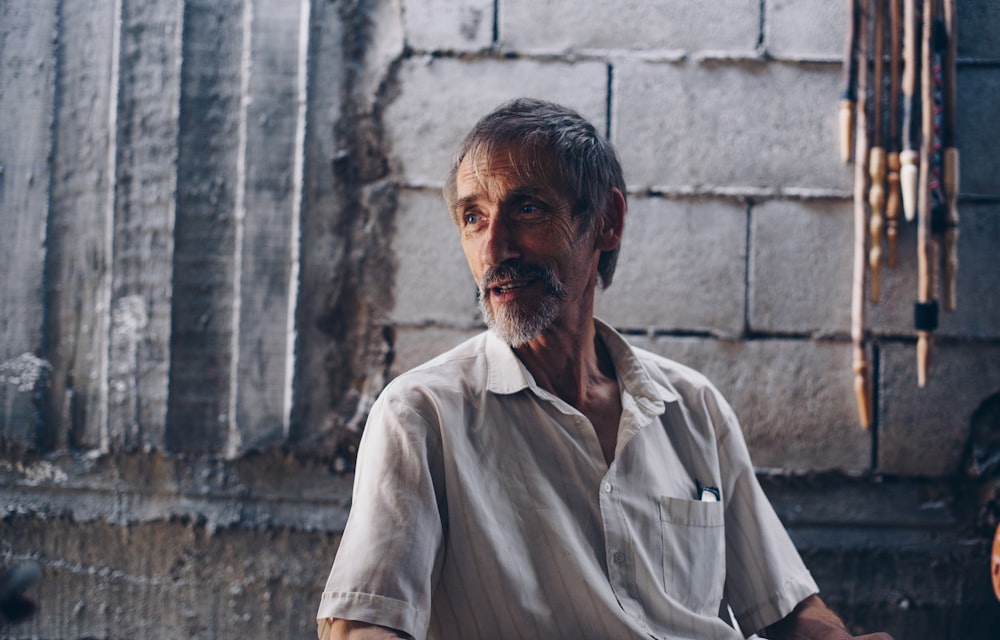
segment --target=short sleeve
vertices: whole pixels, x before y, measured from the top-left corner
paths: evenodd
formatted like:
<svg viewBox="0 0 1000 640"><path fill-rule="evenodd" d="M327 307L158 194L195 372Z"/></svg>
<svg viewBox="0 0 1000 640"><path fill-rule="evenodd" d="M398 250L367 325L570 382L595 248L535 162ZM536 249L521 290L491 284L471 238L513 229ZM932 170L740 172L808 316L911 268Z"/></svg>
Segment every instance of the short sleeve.
<svg viewBox="0 0 1000 640"><path fill-rule="evenodd" d="M350 515L321 600L317 618L340 618L366 622L404 631L416 639L425 637L428 629L432 593L441 562L443 531L442 504L438 502L441 463L439 431L429 427L424 419L398 399L383 394L372 409L359 449Z"/></svg>
<svg viewBox="0 0 1000 640"><path fill-rule="evenodd" d="M717 415L720 460L726 516L726 573L725 598L733 610L740 628L748 634L762 629L787 615L799 602L818 591L816 584L757 480L737 418L723 398L716 391L712 409Z"/></svg>

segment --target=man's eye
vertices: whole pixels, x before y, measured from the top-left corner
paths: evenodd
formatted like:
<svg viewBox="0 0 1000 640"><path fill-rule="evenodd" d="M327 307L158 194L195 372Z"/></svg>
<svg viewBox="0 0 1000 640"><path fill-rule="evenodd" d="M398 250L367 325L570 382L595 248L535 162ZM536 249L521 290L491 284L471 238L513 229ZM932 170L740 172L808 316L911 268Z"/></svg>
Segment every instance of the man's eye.
<svg viewBox="0 0 1000 640"><path fill-rule="evenodd" d="M531 214L539 212L541 209L540 207L534 204L525 204L521 206L520 212L524 214Z"/></svg>
<svg viewBox="0 0 1000 640"><path fill-rule="evenodd" d="M476 224L480 221L481 217L479 213L475 212L467 212L463 214L463 221L465 225L472 225Z"/></svg>

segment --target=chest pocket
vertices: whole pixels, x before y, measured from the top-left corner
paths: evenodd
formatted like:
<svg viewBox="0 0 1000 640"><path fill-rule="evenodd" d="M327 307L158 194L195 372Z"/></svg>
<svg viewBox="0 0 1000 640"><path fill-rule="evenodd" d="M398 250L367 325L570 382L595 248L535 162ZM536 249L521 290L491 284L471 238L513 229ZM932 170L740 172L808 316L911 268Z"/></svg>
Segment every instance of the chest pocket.
<svg viewBox="0 0 1000 640"><path fill-rule="evenodd" d="M698 613L709 614L717 613L722 597L725 578L725 546L723 506L721 502L709 502L663 497L659 501L663 557L663 588L668 595Z"/></svg>

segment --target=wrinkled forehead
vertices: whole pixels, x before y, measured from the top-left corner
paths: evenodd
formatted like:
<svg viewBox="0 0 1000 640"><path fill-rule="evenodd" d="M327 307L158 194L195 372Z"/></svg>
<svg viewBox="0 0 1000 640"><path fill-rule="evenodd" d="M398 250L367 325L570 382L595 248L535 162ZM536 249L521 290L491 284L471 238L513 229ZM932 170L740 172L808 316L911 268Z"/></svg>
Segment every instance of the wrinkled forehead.
<svg viewBox="0 0 1000 640"><path fill-rule="evenodd" d="M518 142L495 144L485 141L480 141L470 147L460 163L456 177L456 199L476 193L498 201L504 192L515 187L532 187L538 189L563 191L564 184L559 174L557 161L553 151L541 145Z"/></svg>

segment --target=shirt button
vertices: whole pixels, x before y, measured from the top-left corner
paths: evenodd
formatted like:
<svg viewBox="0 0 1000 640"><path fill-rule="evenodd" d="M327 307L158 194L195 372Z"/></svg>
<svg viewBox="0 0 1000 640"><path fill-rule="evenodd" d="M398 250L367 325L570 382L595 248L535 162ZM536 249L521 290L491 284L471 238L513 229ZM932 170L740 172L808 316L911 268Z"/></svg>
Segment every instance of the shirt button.
<svg viewBox="0 0 1000 640"><path fill-rule="evenodd" d="M605 493L611 493L613 489L611 482L607 482L603 484L603 489Z"/></svg>
<svg viewBox="0 0 1000 640"><path fill-rule="evenodd" d="M614 564L619 565L623 564L627 558L623 552L617 551L612 556L612 560Z"/></svg>

